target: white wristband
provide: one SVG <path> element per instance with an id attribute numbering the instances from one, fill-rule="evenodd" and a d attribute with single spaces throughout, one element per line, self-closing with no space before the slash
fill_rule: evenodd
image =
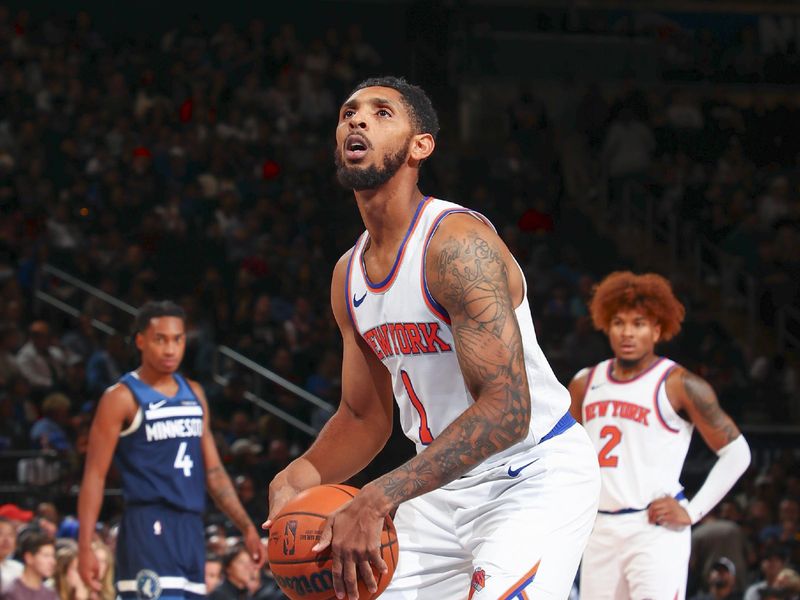
<path id="1" fill-rule="evenodd" d="M 692 524 L 696 523 L 715 507 L 725 496 L 735 484 L 748 467 L 751 459 L 750 448 L 742 434 L 717 452 L 718 458 L 700 489 L 689 503 L 686 509 L 691 519 Z"/>

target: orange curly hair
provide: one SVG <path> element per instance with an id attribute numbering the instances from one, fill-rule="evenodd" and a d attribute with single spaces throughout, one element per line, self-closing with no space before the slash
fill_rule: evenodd
<path id="1" fill-rule="evenodd" d="M 685 307 L 675 296 L 668 280 L 661 276 L 653 273 L 637 275 L 629 271 L 618 271 L 610 274 L 595 286 L 589 309 L 595 328 L 607 333 L 612 319 L 618 311 L 634 309 L 640 310 L 661 326 L 661 341 L 668 341 L 680 331 L 685 314 Z"/>

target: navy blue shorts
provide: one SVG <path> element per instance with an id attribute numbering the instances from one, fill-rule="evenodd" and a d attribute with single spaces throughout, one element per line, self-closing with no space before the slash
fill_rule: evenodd
<path id="1" fill-rule="evenodd" d="M 117 545 L 115 578 L 117 591 L 122 598 L 142 600 L 173 600 L 205 597 L 206 593 L 204 580 L 205 545 L 202 515 L 196 513 L 177 510 L 164 505 L 134 505 L 126 508 L 120 527 Z"/>

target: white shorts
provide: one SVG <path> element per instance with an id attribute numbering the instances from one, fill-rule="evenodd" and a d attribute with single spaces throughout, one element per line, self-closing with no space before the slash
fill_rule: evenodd
<path id="1" fill-rule="evenodd" d="M 380 600 L 467 600 L 544 599 L 563 600 L 567 598 L 596 515 L 600 484 L 596 452 L 582 426 L 576 425 L 501 465 L 480 473 L 463 477 L 441 488 L 402 504 L 398 509 L 395 520 L 400 551 L 397 571 Z M 516 477 L 509 476 L 509 470 L 520 472 Z"/>
<path id="2" fill-rule="evenodd" d="M 688 565 L 691 548 L 691 527 L 676 529 L 649 524 L 647 510 L 633 513 L 613 515 L 599 514 L 584 555 L 581 568 L 580 593 L 581 600 L 684 600 L 686 592 Z"/>

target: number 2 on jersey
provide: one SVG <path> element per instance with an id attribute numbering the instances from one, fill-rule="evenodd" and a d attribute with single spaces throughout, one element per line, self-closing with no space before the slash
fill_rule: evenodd
<path id="1" fill-rule="evenodd" d="M 178 469 L 182 469 L 185 477 L 190 477 L 193 466 L 193 462 L 190 455 L 186 454 L 187 442 L 181 442 L 178 449 L 174 463 L 174 468 Z"/>
<path id="2" fill-rule="evenodd" d="M 420 442 L 424 445 L 430 444 L 433 440 L 433 436 L 429 428 L 427 415 L 424 407 L 413 387 L 409 376 L 406 371 L 401 370 L 401 378 L 410 400 L 420 417 L 420 425 L 419 432 Z"/>
<path id="3" fill-rule="evenodd" d="M 607 467 L 616 468 L 618 464 L 618 456 L 610 456 L 611 451 L 621 442 L 622 433 L 618 427 L 611 425 L 606 425 L 600 430 L 600 438 L 610 437 L 598 454 L 599 467 Z"/>

